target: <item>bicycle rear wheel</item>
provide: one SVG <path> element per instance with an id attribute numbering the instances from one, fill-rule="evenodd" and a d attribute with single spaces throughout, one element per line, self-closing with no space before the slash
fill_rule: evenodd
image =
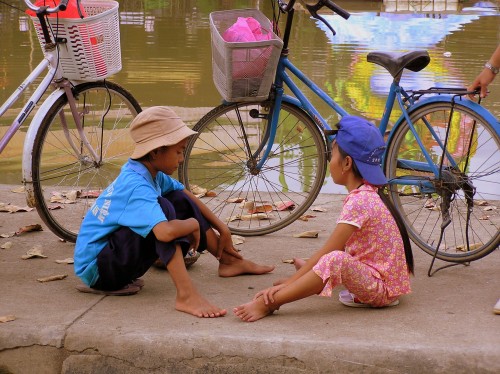
<path id="1" fill-rule="evenodd" d="M 201 200 L 224 222 L 227 223 L 232 233 L 246 236 L 267 234 L 279 230 L 296 220 L 310 207 L 323 185 L 327 166 L 327 155 L 324 137 L 316 125 L 304 111 L 293 105 L 283 103 L 278 119 L 276 137 L 270 153 L 260 170 L 256 170 L 255 166 L 260 160 L 267 145 L 269 109 L 264 103 L 239 103 L 228 105 L 222 105 L 214 109 L 202 118 L 193 129 L 199 133 L 190 138 L 185 151 L 185 159 L 179 170 L 179 178 L 187 188 L 196 194 L 198 186 L 209 191 Z"/>
<path id="2" fill-rule="evenodd" d="M 128 158 L 134 148 L 134 144 L 129 134 L 129 126 L 132 120 L 141 110 L 139 104 L 129 92 L 115 83 L 100 81 L 80 84 L 73 88 L 77 109 L 80 116 L 85 135 L 99 158 L 97 163 L 82 142 L 82 138 L 76 128 L 66 95 L 61 96 L 48 111 L 42 121 L 34 142 L 32 157 L 33 187 L 37 211 L 50 230 L 63 239 L 74 242 L 84 216 L 102 190 L 108 186 L 118 174 L 122 165 Z"/>
<path id="3" fill-rule="evenodd" d="M 469 262 L 483 257 L 498 247 L 500 240 L 499 228 L 500 224 L 500 142 L 498 134 L 483 118 L 463 105 L 455 104 L 450 123 L 451 102 L 439 102 L 426 105 L 411 114 L 411 118 L 420 139 L 430 154 L 435 165 L 439 168 L 444 154 L 443 147 L 448 129 L 449 131 L 446 151 L 449 155 L 442 163 L 440 177 L 436 177 L 430 170 L 423 170 L 422 165 L 428 166 L 415 137 L 405 121 L 397 128 L 389 144 L 385 164 L 386 175 L 390 181 L 389 190 L 390 197 L 403 218 L 411 238 L 419 247 L 429 254 L 434 255 L 441 233 L 441 225 L 447 221 L 447 211 L 451 222 L 444 229 L 442 241 L 435 256 L 442 260 L 452 262 Z"/>

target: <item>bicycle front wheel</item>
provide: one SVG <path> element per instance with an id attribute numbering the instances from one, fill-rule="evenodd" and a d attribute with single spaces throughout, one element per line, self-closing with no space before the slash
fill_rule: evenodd
<path id="1" fill-rule="evenodd" d="M 179 177 L 186 187 L 195 193 L 201 188 L 207 191 L 202 200 L 223 222 L 227 223 L 232 233 L 246 236 L 267 234 L 279 230 L 296 220 L 310 207 L 323 185 L 327 166 L 327 156 L 324 138 L 316 125 L 304 111 L 293 105 L 283 102 L 277 123 L 276 137 L 268 156 L 259 171 L 256 167 L 267 147 L 269 136 L 269 107 L 264 103 L 238 103 L 229 105 L 222 105 L 214 109 L 202 118 L 193 129 L 199 133 L 190 138 L 185 153 L 185 159 L 179 170 Z"/>
<path id="2" fill-rule="evenodd" d="M 500 240 L 499 228 L 500 222 L 500 166 L 499 136 L 487 121 L 468 108 L 457 103 L 452 107 L 450 102 L 439 102 L 426 105 L 410 115 L 417 134 L 439 171 L 436 176 L 428 167 L 430 163 L 425 159 L 414 135 L 407 122 L 403 122 L 396 130 L 388 146 L 385 170 L 390 183 L 389 187 L 390 197 L 403 218 L 410 236 L 417 245 L 427 253 L 434 255 L 441 235 L 441 227 L 444 226 L 441 244 L 437 250 L 436 258 L 451 262 L 469 262 L 483 257 L 498 247 Z"/>
<path id="3" fill-rule="evenodd" d="M 61 96 L 48 111 L 42 121 L 34 142 L 32 157 L 33 185 L 37 211 L 50 230 L 63 239 L 74 242 L 84 216 L 102 190 L 108 186 L 118 174 L 123 163 L 127 160 L 134 148 L 134 144 L 129 134 L 129 126 L 132 120 L 142 109 L 131 94 L 119 85 L 106 81 L 79 84 L 72 90 L 85 136 L 97 156 L 97 161 L 84 144 L 83 139 L 76 126 L 66 95 Z"/>

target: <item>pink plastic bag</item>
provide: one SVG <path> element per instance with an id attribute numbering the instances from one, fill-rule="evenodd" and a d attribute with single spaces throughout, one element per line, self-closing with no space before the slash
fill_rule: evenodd
<path id="1" fill-rule="evenodd" d="M 228 42 L 252 42 L 266 40 L 271 40 L 271 33 L 262 34 L 262 28 L 260 24 L 257 20 L 252 17 L 238 17 L 237 21 L 229 28 L 225 31 L 223 35 L 223 39 Z"/>
<path id="2" fill-rule="evenodd" d="M 271 48 L 267 46 L 245 49 L 234 48 L 232 52 L 233 70 L 233 78 L 241 79 L 242 78 L 254 78 L 263 76 L 267 66 L 271 52 Z M 272 39 L 272 32 L 262 33 L 263 27 L 257 20 L 252 17 L 238 17 L 237 21 L 223 33 L 222 37 L 227 42 L 237 42 L 241 43 L 248 42 L 256 42 L 266 40 Z M 264 30 L 271 30 L 270 22 Z"/>

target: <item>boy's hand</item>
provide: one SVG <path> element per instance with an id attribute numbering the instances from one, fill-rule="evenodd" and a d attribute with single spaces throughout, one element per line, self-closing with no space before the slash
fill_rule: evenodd
<path id="1" fill-rule="evenodd" d="M 222 255 L 222 252 L 226 252 L 230 255 L 239 259 L 244 259 L 234 247 L 229 229 L 226 228 L 225 230 L 221 230 L 220 233 L 220 237 L 218 242 L 218 246 L 216 256 L 216 257 L 219 261 Z"/>
<path id="2" fill-rule="evenodd" d="M 200 229 L 199 224 L 197 220 L 193 218 L 189 218 L 189 220 L 192 220 L 196 222 L 196 229 L 191 232 L 188 236 L 188 239 L 191 244 L 191 249 L 195 251 L 198 249 L 200 241 Z"/>
<path id="3" fill-rule="evenodd" d="M 264 300 L 265 305 L 267 305 L 270 303 L 274 303 L 274 294 L 284 287 L 286 287 L 286 284 L 279 284 L 281 285 L 271 287 L 258 292 L 254 297 L 254 301 L 255 300 L 262 296 Z"/>

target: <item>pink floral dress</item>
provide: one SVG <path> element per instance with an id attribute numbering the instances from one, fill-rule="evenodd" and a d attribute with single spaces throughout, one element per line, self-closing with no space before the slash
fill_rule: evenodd
<path id="1" fill-rule="evenodd" d="M 376 187 L 365 184 L 350 192 L 344 202 L 343 208 L 337 222 L 352 225 L 358 228 L 351 236 L 346 243 L 344 251 L 332 248 L 332 252 L 322 256 L 312 270 L 326 282 L 325 286 L 320 295 L 325 296 L 331 296 L 333 288 L 338 285 L 343 284 L 360 302 L 376 306 L 384 306 L 394 301 L 400 296 L 411 292 L 408 268 L 406 264 L 403 242 L 394 218 L 378 195 Z"/>

